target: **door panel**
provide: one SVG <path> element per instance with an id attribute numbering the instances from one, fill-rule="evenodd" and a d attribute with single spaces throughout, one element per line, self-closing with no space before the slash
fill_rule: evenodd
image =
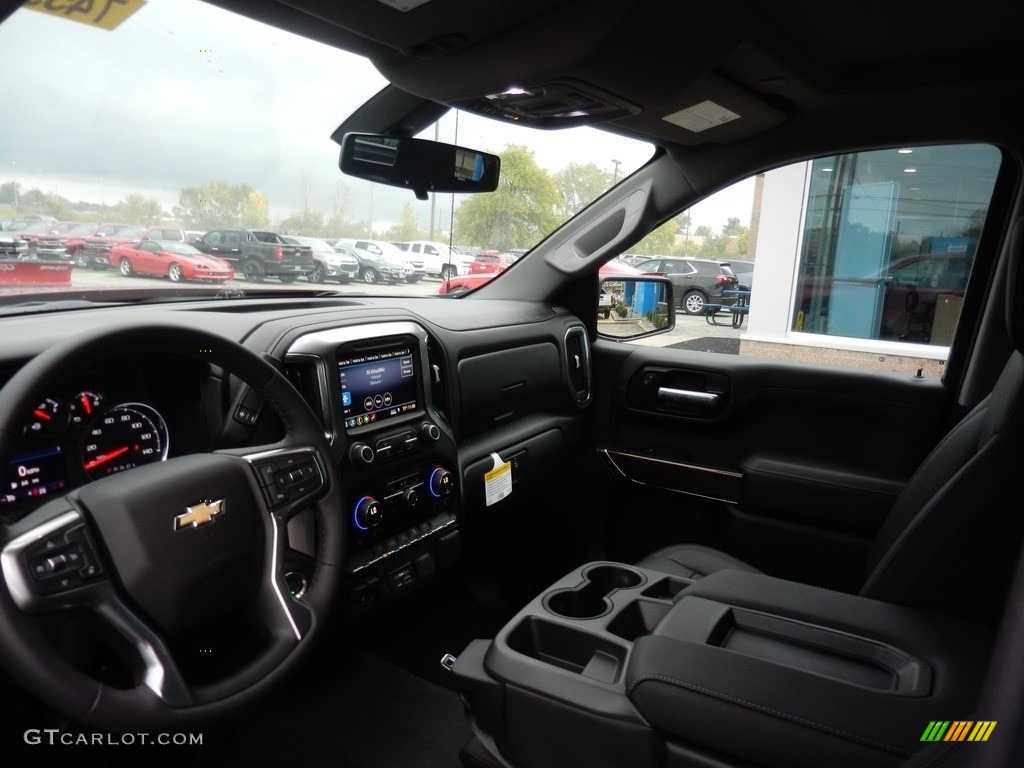
<path id="1" fill-rule="evenodd" d="M 901 488 L 943 433 L 949 399 L 940 381 L 911 376 L 661 348 L 639 347 L 598 340 L 593 345 L 600 442 L 610 503 L 609 556 L 632 560 L 657 547 L 683 542 L 708 544 L 725 550 L 775 575 L 846 589 L 859 588 L 869 545 Z"/>

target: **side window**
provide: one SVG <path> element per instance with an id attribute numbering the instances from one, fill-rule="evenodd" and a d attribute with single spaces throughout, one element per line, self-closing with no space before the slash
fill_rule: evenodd
<path id="1" fill-rule="evenodd" d="M 659 338 L 662 344 L 810 362 L 857 366 L 941 375 L 954 334 L 1001 163 L 1001 151 L 987 144 L 904 147 L 820 158 L 775 169 L 743 181 L 683 211 L 634 247 L 634 253 L 693 257 L 730 265 L 743 290 L 720 281 L 721 292 L 712 285 L 699 318 L 677 313 L 677 329 Z M 618 307 L 610 320 L 600 320 L 598 325 L 630 318 L 629 307 Z M 707 343 L 708 338 L 732 340 L 728 343 Z"/>
<path id="2" fill-rule="evenodd" d="M 221 232 L 217 231 L 206 233 L 202 238 L 203 243 L 208 246 L 217 246 L 221 245 L 222 238 L 221 237 Z"/>
<path id="3" fill-rule="evenodd" d="M 235 231 L 224 231 L 221 239 L 222 245 L 231 247 L 239 245 L 241 240 L 240 232 Z"/>
<path id="4" fill-rule="evenodd" d="M 431 255 L 439 255 L 438 251 L 435 247 L 428 245 L 424 246 L 424 253 Z"/>

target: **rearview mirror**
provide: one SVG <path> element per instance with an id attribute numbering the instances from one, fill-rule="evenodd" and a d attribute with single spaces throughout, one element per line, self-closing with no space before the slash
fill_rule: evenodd
<path id="1" fill-rule="evenodd" d="M 675 304 L 672 293 L 673 287 L 668 278 L 651 276 L 638 277 L 607 277 L 601 279 L 598 304 L 598 333 L 605 337 L 621 340 L 630 340 L 667 333 L 675 327 Z"/>
<path id="2" fill-rule="evenodd" d="M 453 145 L 405 137 L 382 136 L 373 134 L 348 133 L 343 138 L 339 165 L 343 173 L 382 184 L 413 189 L 418 199 L 426 200 L 428 192 L 450 193 L 487 192 L 496 190 L 499 176 L 500 160 L 498 156 Z"/>

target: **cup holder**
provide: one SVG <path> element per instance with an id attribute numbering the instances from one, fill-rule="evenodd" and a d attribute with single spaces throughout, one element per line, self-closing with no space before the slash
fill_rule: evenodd
<path id="1" fill-rule="evenodd" d="M 609 596 L 617 590 L 637 587 L 646 580 L 640 572 L 623 566 L 606 565 L 588 567 L 583 573 L 584 581 L 580 586 L 556 590 L 545 596 L 543 602 L 546 609 L 555 614 L 567 618 L 584 619 L 597 618 L 610 612 L 613 606 Z"/>

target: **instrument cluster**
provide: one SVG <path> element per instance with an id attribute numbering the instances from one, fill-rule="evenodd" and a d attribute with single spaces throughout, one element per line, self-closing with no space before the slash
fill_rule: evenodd
<path id="1" fill-rule="evenodd" d="M 170 436 L 166 421 L 159 411 L 150 404 L 117 398 L 109 399 L 99 391 L 84 388 L 71 396 L 49 396 L 42 399 L 33 410 L 20 450 L 10 459 L 0 496 L 0 511 L 15 511 L 75 486 L 148 463 L 166 460 L 168 455 Z"/>

